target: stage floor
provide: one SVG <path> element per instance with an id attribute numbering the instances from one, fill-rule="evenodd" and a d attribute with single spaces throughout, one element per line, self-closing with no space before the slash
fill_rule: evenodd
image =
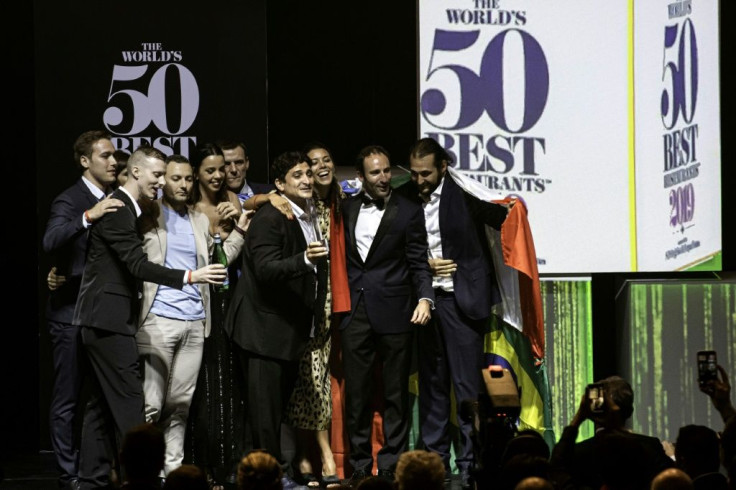
<path id="1" fill-rule="evenodd" d="M 52 451 L 44 451 L 37 453 L 30 453 L 7 455 L 3 458 L 0 469 L 4 478 L 0 482 L 0 489 L 7 490 L 21 489 L 28 490 L 54 490 L 59 488 L 57 482 L 57 473 L 55 468 L 54 455 Z"/>

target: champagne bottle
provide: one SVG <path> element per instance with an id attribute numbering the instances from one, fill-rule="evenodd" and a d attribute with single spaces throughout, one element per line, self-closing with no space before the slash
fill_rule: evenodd
<path id="1" fill-rule="evenodd" d="M 211 263 L 214 264 L 216 263 L 221 264 L 225 267 L 227 273 L 228 262 L 227 257 L 224 250 L 221 237 L 219 233 L 214 234 L 214 245 L 211 259 Z M 229 279 L 226 275 L 225 281 L 220 285 L 215 285 L 214 287 L 217 292 L 225 292 L 229 290 Z"/>

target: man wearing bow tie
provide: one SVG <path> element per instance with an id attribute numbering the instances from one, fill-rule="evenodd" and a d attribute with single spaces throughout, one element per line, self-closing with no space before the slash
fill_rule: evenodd
<path id="1" fill-rule="evenodd" d="M 380 364 L 384 402 L 383 425 L 385 441 L 377 456 L 378 475 L 391 480 L 399 455 L 407 449 L 410 415 L 408 384 L 414 325 L 424 325 L 429 321 L 434 298 L 431 274 L 427 259 L 427 240 L 422 206 L 390 191 L 391 168 L 387 151 L 379 146 L 368 146 L 357 155 L 356 168 L 364 192 L 344 202 L 344 215 L 347 224 L 345 242 L 352 311 L 340 326 L 346 389 L 346 423 L 350 444 L 350 462 L 354 470 L 351 480 L 352 486 L 371 474 L 373 465 L 371 437 L 372 412 L 369 405 L 372 397 L 372 368 L 375 362 Z"/>

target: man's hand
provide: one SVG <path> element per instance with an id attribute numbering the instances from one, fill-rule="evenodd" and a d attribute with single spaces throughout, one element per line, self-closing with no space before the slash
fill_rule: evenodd
<path id="1" fill-rule="evenodd" d="M 428 260 L 433 276 L 444 277 L 451 277 L 455 273 L 457 269 L 457 265 L 454 261 L 450 259 L 436 258 L 430 258 Z"/>
<path id="2" fill-rule="evenodd" d="M 237 221 L 242 213 L 232 202 L 228 201 L 224 201 L 217 204 L 216 211 L 222 220 L 232 219 Z"/>
<path id="3" fill-rule="evenodd" d="M 578 409 L 569 425 L 579 428 L 585 420 L 591 418 L 592 413 L 590 409 L 590 401 L 587 396 L 587 392 L 584 392 L 580 403 Z"/>
<path id="4" fill-rule="evenodd" d="M 724 422 L 736 414 L 736 408 L 731 404 L 730 395 L 731 387 L 727 373 L 721 365 L 716 365 L 721 379 L 710 380 L 703 385 L 699 387 L 700 391 L 706 393 L 711 399 L 715 408 L 719 411 Z"/>
<path id="5" fill-rule="evenodd" d="M 191 272 L 191 283 L 197 283 L 222 284 L 227 276 L 227 269 L 221 264 L 211 264 Z"/>
<path id="6" fill-rule="evenodd" d="M 98 220 L 103 216 L 108 213 L 117 211 L 117 209 L 125 205 L 121 200 L 109 197 L 107 197 L 96 204 L 86 212 L 85 217 L 90 223 L 92 223 Z"/>
<path id="7" fill-rule="evenodd" d="M 255 212 L 254 210 L 249 210 L 241 213 L 240 217 L 238 219 L 236 226 L 245 233 L 250 225 L 251 219 Z"/>
<path id="8" fill-rule="evenodd" d="M 268 193 L 268 199 L 273 207 L 279 211 L 290 220 L 294 219 L 293 210 L 288 200 L 282 196 L 276 193 Z"/>
<path id="9" fill-rule="evenodd" d="M 66 277 L 62 275 L 57 275 L 56 273 L 57 269 L 54 265 L 51 269 L 47 277 L 47 283 L 49 290 L 53 291 L 57 289 L 63 285 L 66 281 Z"/>
<path id="10" fill-rule="evenodd" d="M 663 440 L 661 443 L 664 451 L 667 456 L 674 460 L 675 458 L 675 446 L 671 441 Z"/>
<path id="11" fill-rule="evenodd" d="M 327 258 L 328 252 L 327 247 L 321 242 L 310 242 L 306 251 L 306 256 L 310 263 L 315 264 Z"/>
<path id="12" fill-rule="evenodd" d="M 425 299 L 421 299 L 418 303 L 414 311 L 411 319 L 411 323 L 421 325 L 426 325 L 431 317 L 431 303 Z"/>

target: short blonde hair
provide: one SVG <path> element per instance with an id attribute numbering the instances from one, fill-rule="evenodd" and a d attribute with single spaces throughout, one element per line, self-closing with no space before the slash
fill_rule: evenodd
<path id="1" fill-rule="evenodd" d="M 404 453 L 399 457 L 395 472 L 395 476 L 398 490 L 444 490 L 445 468 L 441 458 L 438 454 L 422 450 L 413 450 Z"/>

